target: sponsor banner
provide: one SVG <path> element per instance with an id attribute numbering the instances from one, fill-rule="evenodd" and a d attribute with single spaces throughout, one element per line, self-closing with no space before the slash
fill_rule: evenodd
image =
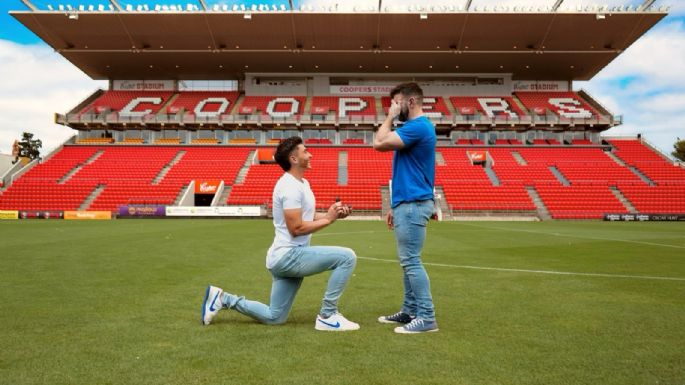
<path id="1" fill-rule="evenodd" d="M 113 83 L 113 90 L 124 91 L 174 91 L 174 82 L 170 80 L 114 80 Z"/>
<path id="2" fill-rule="evenodd" d="M 484 151 L 467 151 L 467 153 L 472 163 L 481 163 L 486 161 L 486 152 Z"/>
<path id="3" fill-rule="evenodd" d="M 534 109 L 533 107 L 533 112 L 537 115 L 545 115 L 546 113 L 546 108 L 539 107 L 535 107 Z"/>
<path id="4" fill-rule="evenodd" d="M 475 115 L 476 110 L 472 107 L 461 107 L 459 110 L 460 114 L 463 115 Z"/>
<path id="5" fill-rule="evenodd" d="M 4 210 L 0 210 L 0 220 L 14 220 L 19 219 L 19 213 L 18 211 Z"/>
<path id="6" fill-rule="evenodd" d="M 388 96 L 395 85 L 337 85 L 335 86 L 330 86 L 330 94 L 335 95 L 377 95 Z"/>
<path id="7" fill-rule="evenodd" d="M 22 219 L 62 219 L 64 216 L 64 212 L 60 211 L 20 211 L 18 216 Z"/>
<path id="8" fill-rule="evenodd" d="M 161 217 L 165 216 L 166 212 L 166 206 L 119 206 L 119 217 L 145 217 L 154 216 Z"/>
<path id="9" fill-rule="evenodd" d="M 222 180 L 195 180 L 195 194 L 204 194 L 215 195 L 218 190 L 220 186 Z"/>
<path id="10" fill-rule="evenodd" d="M 329 111 L 329 107 L 320 106 L 316 106 L 311 109 L 311 114 L 314 115 L 327 115 Z"/>
<path id="11" fill-rule="evenodd" d="M 615 214 L 609 213 L 604 215 L 604 220 L 607 221 L 685 221 L 685 214 Z"/>
<path id="12" fill-rule="evenodd" d="M 258 158 L 258 159 L 260 163 L 275 163 L 274 155 L 275 151 L 275 149 L 271 148 L 261 148 L 257 150 Z"/>
<path id="13" fill-rule="evenodd" d="M 568 82 L 562 81 L 512 81 L 512 88 L 514 92 L 522 91 L 541 92 L 546 92 L 553 91 L 551 92 L 562 91 L 569 91 L 568 86 Z"/>
<path id="14" fill-rule="evenodd" d="M 209 217 L 256 217 L 261 216 L 261 206 L 226 206 L 216 207 L 208 206 L 204 207 L 188 206 L 166 206 L 166 216 L 186 216 Z"/>
<path id="15" fill-rule="evenodd" d="M 250 106 L 241 106 L 239 109 L 239 114 L 245 115 L 249 115 L 254 113 L 255 112 L 255 108 Z"/>
<path id="16" fill-rule="evenodd" d="M 64 219 L 69 220 L 107 220 L 112 219 L 111 212 L 109 211 L 64 211 Z"/>

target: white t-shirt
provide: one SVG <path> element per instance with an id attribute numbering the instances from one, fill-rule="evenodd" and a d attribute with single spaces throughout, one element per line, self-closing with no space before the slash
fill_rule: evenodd
<path id="1" fill-rule="evenodd" d="M 275 185 L 272 198 L 273 206 L 273 222 L 275 229 L 275 237 L 272 245 L 268 250 L 266 262 L 266 267 L 270 269 L 293 247 L 306 246 L 310 244 L 311 234 L 293 237 L 288 230 L 285 220 L 284 209 L 302 209 L 302 219 L 305 221 L 313 221 L 315 212 L 315 197 L 306 178 L 300 181 L 289 173 L 285 172 Z"/>

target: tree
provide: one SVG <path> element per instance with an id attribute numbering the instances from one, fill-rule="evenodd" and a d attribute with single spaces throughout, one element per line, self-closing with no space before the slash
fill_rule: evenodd
<path id="1" fill-rule="evenodd" d="M 672 152 L 672 155 L 677 159 L 682 160 L 680 161 L 685 161 L 685 140 L 680 140 L 682 139 L 678 138 L 674 146 L 675 151 Z"/>
<path id="2" fill-rule="evenodd" d="M 33 134 L 28 132 L 24 132 L 21 139 L 18 143 L 18 150 L 13 163 L 19 162 L 19 158 L 27 158 L 33 160 L 39 158 L 40 154 L 40 148 L 42 148 L 42 141 L 39 139 L 33 139 Z"/>

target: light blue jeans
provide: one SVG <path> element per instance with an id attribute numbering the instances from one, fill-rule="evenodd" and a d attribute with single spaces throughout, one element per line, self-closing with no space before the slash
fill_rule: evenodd
<path id="1" fill-rule="evenodd" d="M 434 210 L 434 202 L 430 200 L 403 203 L 393 208 L 394 226 L 399 262 L 403 269 L 404 289 L 404 299 L 401 311 L 408 314 L 414 315 L 424 320 L 431 321 L 435 320 L 434 308 L 430 288 L 430 282 L 421 260 L 421 252 L 426 236 L 426 226 Z"/>
<path id="2" fill-rule="evenodd" d="M 270 305 L 266 305 L 256 301 L 248 300 L 243 296 L 239 296 L 225 292 L 222 298 L 222 304 L 254 319 L 264 324 L 281 324 L 286 321 L 297 293 L 302 283 L 304 277 L 320 273 L 328 270 L 332 270 L 322 304 L 320 315 L 325 318 L 337 312 L 338 301 L 356 265 L 356 254 L 349 248 L 333 246 L 304 246 L 293 248 L 286 254 L 269 270 L 273 277 L 270 301 Z"/>

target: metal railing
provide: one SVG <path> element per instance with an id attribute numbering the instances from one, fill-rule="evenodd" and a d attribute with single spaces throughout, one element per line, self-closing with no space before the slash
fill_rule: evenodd
<path id="1" fill-rule="evenodd" d="M 316 115 L 306 114 L 283 117 L 276 117 L 264 114 L 255 114 L 239 115 L 231 114 L 208 116 L 201 116 L 186 114 L 154 114 L 130 116 L 113 112 L 104 114 L 74 114 L 58 115 L 57 119 L 58 123 L 67 124 L 140 124 L 205 125 L 240 125 L 244 124 L 267 125 L 345 125 L 370 125 L 377 126 L 383 123 L 385 117 L 374 115 L 359 115 L 342 117 L 333 115 Z M 435 125 L 456 125 L 501 126 L 505 125 L 516 126 L 559 125 L 566 126 L 583 125 L 587 126 L 596 125 L 617 125 L 622 124 L 622 116 L 609 116 L 605 115 L 588 118 L 567 118 L 554 115 L 528 115 L 517 117 L 500 116 L 492 117 L 477 115 L 457 115 L 430 119 Z"/>

